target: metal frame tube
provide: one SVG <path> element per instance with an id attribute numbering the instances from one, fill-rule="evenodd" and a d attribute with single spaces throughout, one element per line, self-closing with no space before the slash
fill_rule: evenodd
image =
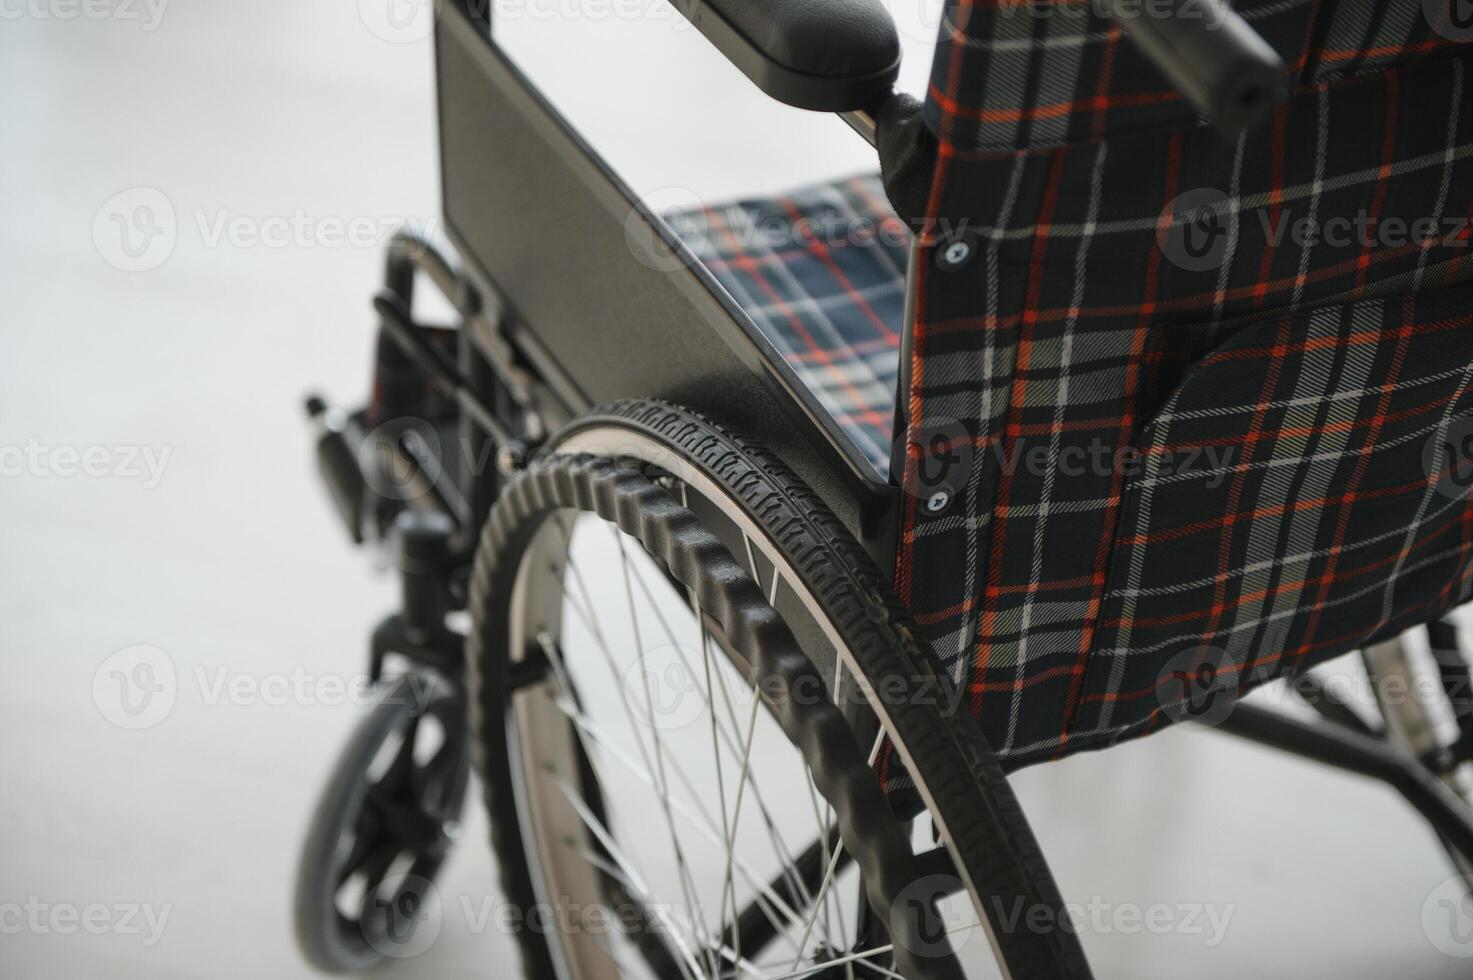
<path id="1" fill-rule="evenodd" d="M 1377 779 L 1391 785 L 1428 821 L 1443 839 L 1466 857 L 1473 859 L 1473 813 L 1446 785 L 1420 763 L 1410 752 L 1396 745 L 1346 729 L 1337 729 L 1323 723 L 1305 722 L 1254 705 L 1238 704 L 1218 728 L 1225 732 L 1349 772 Z"/>

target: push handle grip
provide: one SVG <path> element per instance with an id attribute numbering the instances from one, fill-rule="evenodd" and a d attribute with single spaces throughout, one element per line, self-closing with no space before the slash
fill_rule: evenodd
<path id="1" fill-rule="evenodd" d="M 1285 65 L 1277 53 L 1244 19 L 1221 0 L 1155 0 L 1143 5 L 1140 0 L 1106 0 L 1110 13 L 1125 32 L 1204 116 L 1225 132 L 1254 126 L 1272 112 L 1284 94 Z"/>

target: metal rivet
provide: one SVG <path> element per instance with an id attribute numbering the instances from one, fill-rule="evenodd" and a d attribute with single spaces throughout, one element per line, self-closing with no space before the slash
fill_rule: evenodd
<path id="1" fill-rule="evenodd" d="M 930 496 L 927 501 L 926 505 L 927 511 L 933 514 L 938 514 L 942 512 L 948 507 L 951 502 L 951 497 L 950 493 L 944 490 L 939 490 Z"/>
<path id="2" fill-rule="evenodd" d="M 973 254 L 973 247 L 971 243 L 962 237 L 949 242 L 938 254 L 938 263 L 942 268 L 952 270 L 960 268 L 970 260 Z"/>

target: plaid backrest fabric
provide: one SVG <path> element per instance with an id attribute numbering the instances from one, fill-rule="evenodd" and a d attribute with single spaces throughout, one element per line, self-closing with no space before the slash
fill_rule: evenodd
<path id="1" fill-rule="evenodd" d="M 1017 16 L 996 5 L 953 2 L 940 50 L 928 111 L 940 149 L 916 289 L 918 304 L 906 389 L 906 500 L 896 571 L 897 588 L 965 691 L 992 744 L 1010 767 L 1112 743 L 1178 719 L 1206 679 L 1241 690 L 1401 631 L 1470 598 L 1473 511 L 1463 485 L 1473 433 L 1473 301 L 1468 229 L 1473 210 L 1473 108 L 1466 50 L 1428 25 L 1421 2 L 1318 3 L 1266 0 L 1239 6 L 1292 66 L 1294 93 L 1269 123 L 1229 140 L 1202 125 L 1119 33 L 1090 12 L 1070 20 Z"/>
<path id="2" fill-rule="evenodd" d="M 956 152 L 1000 152 L 1060 145 L 1122 133 L 1193 124 L 1198 115 L 1139 49 L 1123 37 L 1120 25 L 1105 15 L 1102 0 L 952 0 L 945 9 L 926 107 L 928 124 Z M 1433 54 L 1473 36 L 1473 19 L 1463 15 L 1461 0 L 1239 0 L 1231 6 L 1279 53 L 1287 67 L 1289 86 L 1316 85 Z M 1153 0 L 1123 1 L 1123 14 L 1146 16 L 1161 6 Z M 1202 3 L 1187 0 L 1180 9 L 1183 17 L 1203 17 Z"/>

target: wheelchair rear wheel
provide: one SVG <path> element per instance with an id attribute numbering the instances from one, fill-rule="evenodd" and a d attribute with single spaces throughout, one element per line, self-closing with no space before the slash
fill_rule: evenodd
<path id="1" fill-rule="evenodd" d="M 471 586 L 471 715 L 504 890 L 523 918 L 518 934 L 528 974 L 536 978 L 960 976 L 1083 977 L 1090 975 L 1051 877 L 999 767 L 937 666 L 918 645 L 879 572 L 819 500 L 776 460 L 691 413 L 660 403 L 633 402 L 596 410 L 562 435 L 553 456 L 539 460 L 504 490 L 482 535 Z M 893 809 L 877 775 L 888 766 L 913 783 L 919 817 Z"/>

